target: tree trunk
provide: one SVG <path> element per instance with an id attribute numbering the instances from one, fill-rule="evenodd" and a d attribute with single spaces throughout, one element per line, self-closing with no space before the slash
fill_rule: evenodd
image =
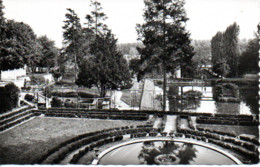
<path id="1" fill-rule="evenodd" d="M 101 85 L 100 97 L 105 97 L 106 93 L 106 86 L 105 85 Z"/>
<path id="2" fill-rule="evenodd" d="M 162 63 L 163 67 L 163 111 L 166 111 L 166 95 L 167 83 L 166 72 L 165 63 Z"/>

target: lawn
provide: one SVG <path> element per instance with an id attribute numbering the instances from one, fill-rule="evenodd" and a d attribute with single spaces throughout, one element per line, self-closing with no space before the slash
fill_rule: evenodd
<path id="1" fill-rule="evenodd" d="M 145 124 L 146 122 L 137 121 L 115 120 L 105 120 L 91 119 L 69 118 L 61 118 L 39 117 L 35 117 L 35 118 L 21 125 L 0 134 L 0 164 L 30 164 L 41 157 L 43 155 L 50 149 L 62 142 L 74 137 L 79 134 L 115 127 L 127 126 Z"/>

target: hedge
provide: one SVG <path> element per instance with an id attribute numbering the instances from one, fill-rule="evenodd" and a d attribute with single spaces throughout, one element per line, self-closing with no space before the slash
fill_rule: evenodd
<path id="1" fill-rule="evenodd" d="M 37 163 L 41 163 L 50 156 L 56 152 L 59 151 L 58 156 L 55 157 L 52 162 L 54 164 L 58 163 L 66 157 L 68 153 L 69 153 L 79 148 L 84 145 L 90 144 L 89 146 L 89 150 L 93 150 L 92 149 L 97 146 L 100 146 L 107 143 L 108 142 L 115 141 L 122 140 L 123 138 L 122 134 L 131 133 L 136 133 L 140 137 L 146 136 L 146 131 L 149 131 L 153 128 L 149 127 L 140 127 L 136 129 L 130 129 L 134 127 L 133 126 L 129 127 L 113 128 L 103 130 L 101 131 L 93 132 L 79 135 L 69 140 L 62 143 L 50 150 L 41 158 L 37 161 Z"/>

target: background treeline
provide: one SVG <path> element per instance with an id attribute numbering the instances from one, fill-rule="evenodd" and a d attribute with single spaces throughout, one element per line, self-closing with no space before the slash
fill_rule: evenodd
<path id="1" fill-rule="evenodd" d="M 2 0 L 0 0 L 0 70 L 5 70 L 19 68 L 23 67 L 25 64 L 29 67 L 32 72 L 36 72 L 36 67 L 46 67 L 50 68 L 55 66 L 57 61 L 57 57 L 59 54 L 59 50 L 55 47 L 55 43 L 46 36 L 37 37 L 32 28 L 27 24 L 22 22 L 18 22 L 14 20 L 9 20 L 5 18 L 3 10 L 4 8 Z"/>
<path id="2" fill-rule="evenodd" d="M 212 63 L 213 67 L 213 71 L 222 77 L 237 77 L 241 76 L 246 73 L 251 73 L 255 74 L 259 71 L 258 62 L 259 39 L 259 24 L 258 27 L 258 31 L 255 35 L 256 37 L 248 42 L 245 48 L 245 40 L 240 42 L 238 37 L 239 33 L 239 25 L 234 23 L 228 27 L 224 32 L 217 32 L 216 35 L 212 37 L 211 44 Z"/>

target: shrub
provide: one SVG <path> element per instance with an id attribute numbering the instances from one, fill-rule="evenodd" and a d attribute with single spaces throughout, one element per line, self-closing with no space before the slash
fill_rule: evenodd
<path id="1" fill-rule="evenodd" d="M 51 102 L 51 106 L 54 107 L 62 107 L 62 101 L 56 97 L 53 97 Z"/>
<path id="2" fill-rule="evenodd" d="M 167 134 L 167 132 L 161 132 L 162 137 L 163 136 L 166 136 Z"/>
<path id="3" fill-rule="evenodd" d="M 218 84 L 214 87 L 213 92 L 213 98 L 218 101 L 220 99 L 218 98 L 225 97 L 231 97 L 238 98 L 239 96 L 238 91 L 239 89 L 237 85 L 232 83 L 222 83 Z"/>
<path id="4" fill-rule="evenodd" d="M 25 100 L 29 101 L 33 101 L 34 97 L 33 95 L 27 94 L 26 94 L 24 98 Z"/>
<path id="5" fill-rule="evenodd" d="M 17 107 L 19 97 L 19 93 L 20 91 L 18 87 L 13 83 L 9 83 L 4 86 L 6 87 L 1 87 L 0 90 L 1 97 L 0 104 L 0 113 L 3 113 L 16 107 Z"/>
<path id="6" fill-rule="evenodd" d="M 202 97 L 202 92 L 198 91 L 190 90 L 184 93 L 184 95 L 188 98 L 192 98 L 193 99 L 197 97 L 200 98 Z"/>

